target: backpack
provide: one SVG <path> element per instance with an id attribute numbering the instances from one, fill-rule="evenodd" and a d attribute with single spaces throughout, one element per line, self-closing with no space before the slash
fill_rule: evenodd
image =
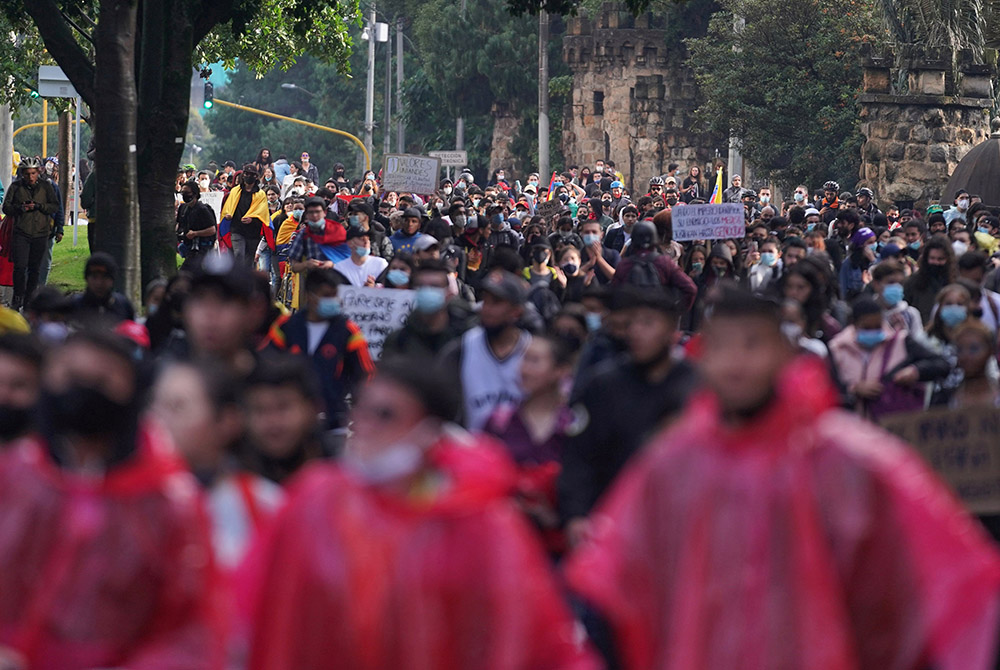
<path id="1" fill-rule="evenodd" d="M 642 287 L 662 287 L 663 283 L 659 269 L 656 265 L 656 259 L 659 254 L 648 253 L 640 255 L 634 257 L 634 263 L 626 279 L 626 283 L 633 286 Z"/>

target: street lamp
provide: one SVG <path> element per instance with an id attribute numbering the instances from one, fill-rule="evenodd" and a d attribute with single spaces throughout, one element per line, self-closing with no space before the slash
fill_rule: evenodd
<path id="1" fill-rule="evenodd" d="M 370 154 L 372 150 L 372 146 L 374 122 L 373 118 L 374 108 L 375 43 L 380 42 L 388 42 L 389 36 L 389 27 L 387 23 L 377 22 L 375 4 L 371 5 L 369 19 L 363 29 L 361 39 L 369 42 L 366 96 L 365 125 L 365 142 L 366 148 Z"/>
<path id="2" fill-rule="evenodd" d="M 282 83 L 281 86 L 282 89 L 291 90 L 297 90 L 302 92 L 306 94 L 311 97 L 317 97 L 317 94 L 313 93 L 306 89 L 294 83 Z"/>

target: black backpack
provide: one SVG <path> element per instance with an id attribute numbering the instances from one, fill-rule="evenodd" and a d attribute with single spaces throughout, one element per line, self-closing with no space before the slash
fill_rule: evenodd
<path id="1" fill-rule="evenodd" d="M 649 253 L 640 255 L 634 257 L 634 263 L 626 279 L 626 283 L 633 286 L 640 287 L 661 287 L 663 284 L 659 270 L 656 265 L 656 258 L 660 255 L 655 253 Z"/>

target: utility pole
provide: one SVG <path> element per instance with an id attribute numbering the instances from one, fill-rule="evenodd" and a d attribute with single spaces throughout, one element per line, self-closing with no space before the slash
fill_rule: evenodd
<path id="1" fill-rule="evenodd" d="M 371 155 L 373 146 L 373 138 L 374 90 L 375 58 L 376 30 L 376 10 L 373 2 L 370 11 L 367 29 L 368 35 L 368 59 L 367 82 L 364 135 L 364 143 L 369 156 Z"/>
<path id="2" fill-rule="evenodd" d="M 396 39 L 396 71 L 396 103 L 397 125 L 397 153 L 405 153 L 405 126 L 403 117 L 402 102 L 402 89 L 404 77 L 403 27 L 404 21 L 402 17 L 397 18 Z"/>
<path id="3" fill-rule="evenodd" d="M 456 118 L 456 150 L 464 150 L 464 118 L 462 114 L 463 109 L 459 109 L 459 114 Z M 466 17 L 467 0 L 461 0 L 460 9 L 460 18 L 463 22 Z M 459 102 L 461 106 L 461 95 Z"/>
<path id="4" fill-rule="evenodd" d="M 540 183 L 547 183 L 550 177 L 549 154 L 549 125 L 548 108 L 549 104 L 548 60 L 547 51 L 549 39 L 549 18 L 547 12 L 543 9 L 539 14 L 538 85 L 538 167 Z"/>
<path id="5" fill-rule="evenodd" d="M 386 44 L 386 77 L 384 101 L 384 115 L 383 138 L 383 157 L 391 152 L 390 143 L 391 112 L 392 102 L 391 98 L 392 90 L 392 55 L 391 40 Z"/>
<path id="6" fill-rule="evenodd" d="M 0 105 L 0 181 L 6 189 L 11 181 L 13 157 L 13 120 L 10 105 Z"/>
<path id="7" fill-rule="evenodd" d="M 65 217 L 70 191 L 69 182 L 71 163 L 71 117 L 69 111 L 59 112 L 58 119 L 58 135 L 57 156 L 59 163 L 57 171 L 61 200 L 61 204 L 64 215 L 64 220 L 60 223 L 65 224 Z"/>

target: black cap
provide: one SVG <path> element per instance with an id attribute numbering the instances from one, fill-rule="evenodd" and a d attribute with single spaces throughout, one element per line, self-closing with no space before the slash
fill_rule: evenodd
<path id="1" fill-rule="evenodd" d="M 96 252 L 89 257 L 85 265 L 84 272 L 84 278 L 94 269 L 101 269 L 113 279 L 117 278 L 118 266 L 115 260 L 110 254 L 103 252 Z"/>
<path id="2" fill-rule="evenodd" d="M 422 212 L 416 207 L 410 207 L 405 210 L 403 214 L 404 218 L 412 218 L 410 217 L 418 218 L 422 218 Z"/>
<path id="3" fill-rule="evenodd" d="M 349 212 L 361 212 L 366 214 L 371 221 L 374 216 L 374 211 L 371 205 L 362 199 L 354 199 L 349 203 L 347 210 Z"/>
<path id="4" fill-rule="evenodd" d="M 215 288 L 220 289 L 223 295 L 229 298 L 240 300 L 247 300 L 255 293 L 254 278 L 251 270 L 234 261 L 232 254 L 210 254 L 205 256 L 196 271 L 192 279 L 190 293 L 194 294 L 205 288 Z"/>
<path id="5" fill-rule="evenodd" d="M 515 305 L 523 305 L 527 298 L 526 282 L 512 273 L 504 270 L 494 270 L 488 274 L 482 282 L 480 288 L 482 292 L 488 293 L 500 299 Z"/>
<path id="6" fill-rule="evenodd" d="M 351 227 L 347 229 L 346 239 L 349 240 L 361 237 L 370 237 L 370 231 L 359 227 Z"/>
<path id="7" fill-rule="evenodd" d="M 305 200 L 304 204 L 304 208 L 308 209 L 311 206 L 318 206 L 325 210 L 327 209 L 327 204 L 323 199 L 319 197 L 314 196 Z"/>

